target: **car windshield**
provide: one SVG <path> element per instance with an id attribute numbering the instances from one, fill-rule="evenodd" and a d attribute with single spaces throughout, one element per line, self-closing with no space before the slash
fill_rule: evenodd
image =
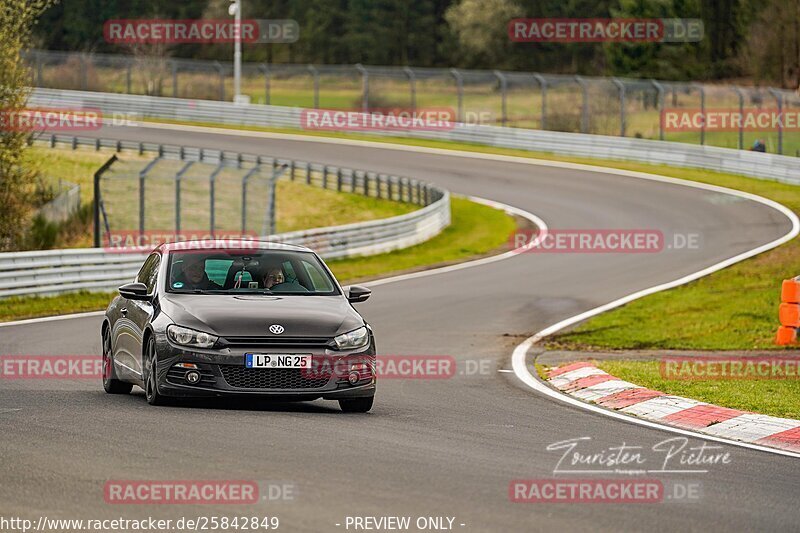
<path id="1" fill-rule="evenodd" d="M 171 252 L 169 256 L 166 291 L 173 293 L 212 294 L 281 294 L 304 295 L 337 295 L 339 291 L 333 279 L 316 255 L 310 252 L 277 250 L 215 250 L 211 251 L 189 250 Z"/>

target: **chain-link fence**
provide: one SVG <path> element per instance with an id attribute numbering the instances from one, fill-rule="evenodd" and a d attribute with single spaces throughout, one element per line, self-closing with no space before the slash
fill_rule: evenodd
<path id="1" fill-rule="evenodd" d="M 95 246 L 127 245 L 131 243 L 183 239 L 250 237 L 267 237 L 284 229 L 276 226 L 278 180 L 327 190 L 425 206 L 429 206 L 443 197 L 443 190 L 415 179 L 316 163 L 214 150 L 160 144 L 85 138 L 52 134 L 38 137 L 36 141 L 54 146 L 67 144 L 72 147 L 111 148 L 117 152 L 128 151 L 144 155 L 153 155 L 152 159 L 118 159 L 114 156 L 96 173 L 94 184 L 95 210 Z"/>
<path id="2" fill-rule="evenodd" d="M 800 110 L 800 97 L 794 92 L 766 87 L 748 87 L 619 78 L 604 78 L 517 72 L 348 65 L 245 64 L 242 70 L 242 91 L 254 103 L 311 108 L 372 110 L 391 108 L 418 109 L 449 108 L 459 122 L 655 139 L 747 149 L 761 138 L 767 152 L 789 155 L 800 155 L 800 137 L 797 124 L 783 123 L 712 127 L 710 123 L 672 124 L 663 118 L 668 111 L 683 112 L 683 119 L 694 113 L 763 111 L 774 116 Z M 158 57 L 71 53 L 33 50 L 28 53 L 35 86 L 43 87 L 214 100 L 232 100 L 233 70 L 231 63 Z"/>

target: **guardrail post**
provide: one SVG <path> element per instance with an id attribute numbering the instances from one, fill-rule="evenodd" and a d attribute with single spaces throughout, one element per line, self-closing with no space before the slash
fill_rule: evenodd
<path id="1" fill-rule="evenodd" d="M 294 172 L 295 174 L 295 161 L 291 159 L 290 163 L 290 167 L 289 176 L 290 181 L 294 181 L 295 179 Z"/>
<path id="2" fill-rule="evenodd" d="M 544 130 L 546 129 L 547 117 L 547 89 L 548 85 L 546 79 L 541 75 L 537 73 L 534 73 L 533 76 L 537 81 L 539 83 L 541 95 L 541 129 Z"/>
<path id="3" fill-rule="evenodd" d="M 260 172 L 260 160 L 256 165 L 256 166 L 245 174 L 242 179 L 242 191 L 241 214 L 241 232 L 243 236 L 246 234 L 247 222 L 247 185 L 251 176 L 259 172 Z"/>
<path id="4" fill-rule="evenodd" d="M 376 197 L 380 199 L 382 196 L 381 187 L 382 189 L 382 182 L 381 175 L 377 174 L 375 178 L 376 182 Z"/>
<path id="5" fill-rule="evenodd" d="M 220 161 L 218 165 L 210 175 L 209 179 L 210 215 L 210 220 L 209 224 L 211 237 L 213 238 L 215 234 L 215 183 L 217 175 L 221 172 L 224 167 L 224 153 L 220 152 Z"/>
<path id="6" fill-rule="evenodd" d="M 500 82 L 500 103 L 501 114 L 500 124 L 505 126 L 508 119 L 508 109 L 506 105 L 506 101 L 508 96 L 508 81 L 503 73 L 498 70 L 491 71 Z"/>
<path id="7" fill-rule="evenodd" d="M 171 69 L 172 73 L 172 96 L 176 98 L 179 97 L 178 84 L 178 66 L 176 60 L 170 60 Z"/>
<path id="8" fill-rule="evenodd" d="M 366 68 L 359 63 L 354 66 L 358 70 L 362 77 L 362 110 L 365 114 L 369 112 L 369 74 Z"/>
<path id="9" fill-rule="evenodd" d="M 81 90 L 88 90 L 88 68 L 86 56 L 85 54 L 80 54 L 80 84 Z"/>
<path id="10" fill-rule="evenodd" d="M 778 107 L 779 120 L 778 123 L 778 146 L 777 153 L 781 155 L 783 154 L 783 123 L 784 119 L 782 111 L 783 109 L 783 97 L 782 93 L 774 88 L 770 87 L 769 86 L 768 91 L 775 99 Z"/>
<path id="11" fill-rule="evenodd" d="M 370 177 L 371 179 L 370 173 L 365 171 L 363 174 L 364 179 L 363 180 L 363 195 L 367 197 L 369 197 L 369 187 Z"/>
<path id="12" fill-rule="evenodd" d="M 351 178 L 350 183 L 350 191 L 351 193 L 355 193 L 357 184 L 356 185 L 357 175 L 357 171 L 351 169 L 350 174 Z"/>
<path id="13" fill-rule="evenodd" d="M 703 85 L 695 83 L 691 84 L 691 86 L 696 87 L 700 94 L 700 103 L 701 115 L 703 118 L 701 125 L 700 136 L 700 144 L 703 145 L 705 144 L 705 119 L 706 115 L 705 110 L 705 90 Z"/>
<path id="14" fill-rule="evenodd" d="M 457 92 L 457 102 L 458 116 L 457 121 L 464 123 L 463 108 L 463 77 L 459 71 L 455 68 L 451 68 L 449 71 L 454 78 L 456 82 Z"/>
<path id="15" fill-rule="evenodd" d="M 155 158 L 144 167 L 139 173 L 139 230 L 140 236 L 144 236 L 145 226 L 145 200 L 146 196 L 145 189 L 145 182 L 146 176 L 150 171 L 160 160 L 160 158 Z"/>
<path id="16" fill-rule="evenodd" d="M 43 87 L 43 65 L 41 59 L 37 54 L 36 64 L 37 80 L 37 86 L 42 87 Z"/>
<path id="17" fill-rule="evenodd" d="M 342 171 L 340 167 L 337 170 L 336 174 L 337 178 L 337 191 L 340 192 L 342 191 L 342 184 L 343 186 L 342 179 L 343 181 L 342 175 Z"/>
<path id="18" fill-rule="evenodd" d="M 270 105 L 270 72 L 268 64 L 265 63 L 259 66 L 259 70 L 264 73 L 265 83 L 265 105 Z"/>
<path id="19" fill-rule="evenodd" d="M 409 82 L 410 96 L 410 100 L 412 112 L 416 110 L 416 78 L 415 74 L 411 68 L 407 66 L 403 67 L 404 72 L 408 78 Z"/>
<path id="20" fill-rule="evenodd" d="M 387 184 L 387 190 L 388 198 L 389 200 L 393 200 L 393 176 L 389 175 L 386 182 Z"/>
<path id="21" fill-rule="evenodd" d="M 418 180 L 416 183 L 416 190 L 417 204 L 421 206 L 421 184 Z"/>
<path id="22" fill-rule="evenodd" d="M 306 163 L 306 167 L 305 182 L 308 185 L 312 184 L 311 183 L 311 163 Z"/>
<path id="23" fill-rule="evenodd" d="M 589 127 L 589 112 L 588 89 L 586 82 L 581 76 L 576 75 L 574 78 L 581 88 L 582 94 L 581 119 L 581 133 L 588 133 Z"/>
<path id="24" fill-rule="evenodd" d="M 220 101 L 225 101 L 225 83 L 224 68 L 219 61 L 214 61 L 214 65 L 217 69 L 220 79 L 219 81 Z"/>
<path id="25" fill-rule="evenodd" d="M 625 138 L 626 132 L 626 112 L 625 108 L 626 104 L 626 94 L 625 85 L 618 78 L 612 77 L 611 80 L 617 87 L 619 92 L 620 114 L 620 136 Z"/>
<path id="26" fill-rule="evenodd" d="M 269 215 L 265 217 L 264 224 L 262 228 L 262 233 L 265 235 L 274 235 L 276 232 L 276 215 L 275 211 L 276 199 L 276 183 L 280 176 L 285 172 L 288 167 L 285 163 L 277 167 L 277 161 L 273 161 L 273 172 L 268 183 L 268 195 L 269 193 L 268 203 Z"/>
<path id="27" fill-rule="evenodd" d="M 738 133 L 738 149 L 742 150 L 744 146 L 743 137 L 743 131 L 744 109 L 744 94 L 741 88 L 737 86 L 733 86 L 732 88 L 736 93 L 738 97 L 739 107 L 739 115 L 740 117 Z"/>
<path id="28" fill-rule="evenodd" d="M 94 203 L 93 207 L 94 213 L 94 247 L 100 247 L 101 243 L 100 232 L 100 218 L 102 206 L 102 200 L 100 184 L 100 180 L 102 176 L 113 164 L 118 159 L 115 153 L 94 173 L 93 180 L 93 187 Z"/>
<path id="29" fill-rule="evenodd" d="M 501 125 L 506 127 L 507 119 L 507 78 L 502 72 L 498 70 L 494 70 L 493 73 L 500 83 L 501 93 Z"/>
<path id="30" fill-rule="evenodd" d="M 327 165 L 323 165 L 322 183 L 322 187 L 323 189 L 327 189 L 328 181 L 328 167 Z"/>
<path id="31" fill-rule="evenodd" d="M 652 78 L 650 81 L 655 88 L 657 92 L 657 107 L 659 114 L 659 140 L 664 140 L 664 131 L 663 116 L 665 101 L 664 103 L 665 93 L 664 88 L 662 84 Z"/>
<path id="32" fill-rule="evenodd" d="M 318 70 L 313 64 L 309 64 L 307 68 L 311 73 L 313 77 L 313 81 L 314 109 L 319 109 L 319 74 Z"/>
<path id="33" fill-rule="evenodd" d="M 176 236 L 180 234 L 181 228 L 181 184 L 182 178 L 185 173 L 195 162 L 191 161 L 185 164 L 182 169 L 178 171 L 175 176 L 175 230 Z"/>

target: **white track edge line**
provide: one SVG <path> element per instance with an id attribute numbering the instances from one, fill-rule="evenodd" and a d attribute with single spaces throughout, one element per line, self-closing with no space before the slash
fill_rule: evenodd
<path id="1" fill-rule="evenodd" d="M 360 284 L 369 287 L 450 272 L 472 267 L 479 266 L 514 257 L 520 253 L 515 250 L 511 250 L 500 254 L 437 268 L 378 279 Z M 518 208 L 490 200 L 478 197 L 468 196 L 471 201 L 501 210 L 511 215 L 515 215 L 526 218 L 536 225 L 540 231 L 547 231 L 547 225 L 540 217 Z M 102 316 L 105 311 L 92 311 L 90 312 L 35 318 L 4 322 L 0 322 L 0 327 L 16 326 L 54 321 Z M 535 245 L 538 239 L 534 239 L 531 243 L 526 243 L 525 247 Z"/>
<path id="2" fill-rule="evenodd" d="M 800 458 L 800 454 L 778 449 L 723 438 L 664 425 L 623 414 L 583 402 L 549 388 L 538 380 L 528 371 L 525 360 L 528 349 L 541 339 L 571 325 L 644 296 L 685 284 L 776 247 L 792 239 L 800 233 L 800 221 L 792 211 L 777 202 L 746 192 L 698 182 L 615 168 L 515 156 L 425 147 L 384 142 L 334 138 L 331 137 L 181 125 L 146 122 L 136 127 L 163 129 L 184 129 L 190 131 L 335 144 L 341 144 L 510 162 L 611 174 L 651 180 L 724 193 L 752 200 L 774 208 L 786 216 L 792 222 L 792 229 L 781 238 L 713 265 L 695 273 L 673 281 L 642 290 L 556 323 L 530 337 L 516 347 L 512 355 L 512 367 L 515 374 L 521 381 L 540 393 L 581 408 L 644 426 L 771 453 Z M 467 268 L 508 258 L 515 255 L 513 250 L 500 255 L 451 266 L 377 280 L 367 284 L 373 286 Z M 474 201 L 495 206 L 504 206 L 506 211 L 528 218 L 543 230 L 548 228 L 539 217 L 520 209 L 493 201 L 470 197 Z M 0 327 L 5 326 L 98 315 L 101 311 L 86 313 L 0 323 Z"/>
<path id="3" fill-rule="evenodd" d="M 666 425 L 605 408 L 577 399 L 565 393 L 557 391 L 544 383 L 532 374 L 527 367 L 526 360 L 528 350 L 536 343 L 544 338 L 565 328 L 579 322 L 648 295 L 685 284 L 723 269 L 731 265 L 774 248 L 792 239 L 800 233 L 800 221 L 793 211 L 774 201 L 748 193 L 700 183 L 695 184 L 684 180 L 677 180 L 684 185 L 727 193 L 746 198 L 774 208 L 786 216 L 792 222 L 792 229 L 785 235 L 771 242 L 735 256 L 694 273 L 672 281 L 641 290 L 556 323 L 540 331 L 519 344 L 512 353 L 512 367 L 517 378 L 537 392 L 573 406 L 631 423 L 707 440 L 794 458 L 800 458 L 799 453 L 726 438 Z"/>

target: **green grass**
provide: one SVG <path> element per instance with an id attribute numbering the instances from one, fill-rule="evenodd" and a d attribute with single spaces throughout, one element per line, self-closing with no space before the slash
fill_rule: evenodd
<path id="1" fill-rule="evenodd" d="M 11 297 L 3 299 L 0 308 L 0 321 L 17 320 L 21 319 L 75 313 L 105 309 L 113 297 L 112 293 L 99 293 L 79 292 L 53 296 L 31 297 Z"/>
<path id="2" fill-rule="evenodd" d="M 728 350 L 782 349 L 773 342 L 777 328 L 781 280 L 795 276 L 800 262 L 800 240 L 796 239 L 777 248 L 681 287 L 649 296 L 598 316 L 570 331 L 553 338 L 549 344 L 564 349 L 667 349 Z M 775 200 L 796 212 L 800 211 L 800 187 L 705 171 L 693 171 L 682 169 L 656 169 L 657 173 L 719 185 L 757 194 Z M 645 170 L 643 165 L 620 165 L 634 170 Z"/>
<path id="3" fill-rule="evenodd" d="M 410 248 L 373 256 L 331 261 L 329 265 L 339 280 L 353 280 L 383 276 L 396 272 L 420 269 L 425 267 L 456 262 L 482 255 L 501 248 L 508 242 L 509 235 L 515 230 L 515 221 L 501 211 L 464 199 L 455 197 L 451 198 L 452 222 L 441 234 L 430 240 Z"/>
<path id="4" fill-rule="evenodd" d="M 697 381 L 664 379 L 661 375 L 658 361 L 632 361 L 604 360 L 596 363 L 599 368 L 621 379 L 656 390 L 675 395 L 687 397 L 725 407 L 781 417 L 800 419 L 800 389 L 796 380 L 729 380 Z"/>
<path id="5" fill-rule="evenodd" d="M 781 247 L 679 288 L 653 295 L 597 317 L 573 330 L 554 339 L 558 346 L 568 349 L 608 348 L 643 349 L 777 349 L 774 343 L 781 280 L 795 275 L 800 259 L 800 242 L 795 240 Z M 777 201 L 796 211 L 800 211 L 800 187 L 709 171 L 630 162 L 570 157 L 461 143 L 399 138 L 379 138 L 366 135 L 316 132 L 302 132 L 313 135 L 395 143 L 582 163 L 652 173 L 719 185 L 754 193 Z M 233 128 L 248 130 L 295 133 L 299 131 L 286 128 Z"/>
<path id="6" fill-rule="evenodd" d="M 287 179 L 278 181 L 276 195 L 276 231 L 283 232 L 375 220 L 405 214 L 417 209 L 416 205 L 335 191 L 335 180 L 331 180 L 328 190 Z M 93 176 L 96 170 L 112 156 L 112 150 L 75 150 L 34 146 L 27 153 L 28 164 L 55 182 L 61 179 L 81 186 L 81 202 L 87 204 L 93 200 Z M 138 228 L 138 204 L 128 200 L 138 197 L 138 181 L 121 177 L 137 172 L 152 158 L 129 152 L 118 154 L 120 161 L 113 166 L 112 179 L 103 181 L 103 195 L 113 231 Z M 183 231 L 204 233 L 210 225 L 208 204 L 209 190 L 207 176 L 215 167 L 208 165 L 194 165 L 182 188 L 182 218 L 194 224 Z M 245 170 L 227 169 L 217 176 L 215 228 L 220 232 L 235 233 L 241 231 L 241 180 Z M 164 233 L 174 228 L 174 186 L 171 179 L 152 179 L 148 186 L 146 227 Z M 265 211 L 263 206 L 267 196 L 266 179 L 251 179 L 248 191 L 248 230 L 260 232 Z M 91 228 L 85 228 L 85 235 L 71 235 L 68 241 L 58 243 L 58 247 L 91 246 Z M 157 166 L 161 177 L 169 178 L 182 167 L 181 162 L 165 161 Z M 301 172 L 297 169 L 295 179 L 302 180 Z"/>
<path id="7" fill-rule="evenodd" d="M 609 84 L 589 84 L 589 133 L 609 135 L 620 134 L 620 107 L 616 88 Z M 576 83 L 551 86 L 547 92 L 548 128 L 560 131 L 580 131 L 581 94 Z M 541 91 L 531 78 L 529 86 L 512 86 L 507 93 L 506 106 L 508 124 L 515 127 L 541 128 Z M 488 77 L 484 82 L 467 84 L 464 88 L 463 108 L 468 120 L 488 114 L 490 123 L 500 125 L 503 101 L 495 79 Z M 320 77 L 319 104 L 321 108 L 360 109 L 362 102 L 361 80 L 358 76 L 324 75 Z M 178 94 L 173 94 L 171 74 L 165 71 L 161 74 L 163 96 L 217 100 L 219 96 L 219 79 L 214 72 L 178 72 Z M 310 108 L 314 105 L 312 75 L 297 74 L 289 77 L 277 75 L 270 79 L 270 103 L 274 105 Z M 418 79 L 416 85 L 416 101 L 418 108 L 459 108 L 454 78 L 447 76 Z M 660 113 L 643 99 L 628 98 L 626 105 L 626 135 L 653 139 L 659 138 Z M 370 100 L 373 107 L 410 107 L 411 100 L 408 79 L 379 77 L 370 78 Z M 126 76 L 123 69 L 96 67 L 90 70 L 89 90 L 127 92 Z M 45 86 L 76 89 L 80 87 L 75 68 L 62 65 L 44 68 Z M 264 76 L 245 73 L 242 79 L 242 93 L 249 95 L 254 104 L 266 103 Z M 707 108 L 738 108 L 738 98 L 734 92 L 723 88 L 707 92 L 706 103 Z M 667 95 L 665 106 L 699 110 L 700 100 L 697 90 L 687 94 Z M 738 144 L 738 132 L 706 132 L 706 145 L 736 148 Z M 777 152 L 777 132 L 744 132 L 744 146 L 748 149 L 756 138 L 765 139 L 768 152 Z M 783 154 L 794 155 L 800 148 L 800 135 L 792 131 L 784 131 Z M 665 140 L 700 144 L 700 132 L 665 132 Z M 144 72 L 134 72 L 131 89 L 134 93 L 143 94 L 146 76 Z M 224 81 L 226 99 L 233 95 L 233 79 L 228 75 Z M 773 99 L 768 99 L 766 106 L 774 105 Z"/>
<path id="8" fill-rule="evenodd" d="M 781 279 L 797 276 L 797 266 L 800 262 L 800 240 L 796 239 L 780 247 L 684 286 L 644 298 L 594 318 L 573 330 L 554 338 L 549 345 L 567 349 L 780 349 L 774 344 Z M 704 170 L 630 162 L 566 156 L 464 143 L 393 137 L 375 137 L 361 134 L 318 132 L 301 132 L 295 129 L 224 126 L 217 124 L 201 124 L 211 127 L 343 138 L 524 157 L 578 163 L 650 173 L 717 185 L 754 193 L 779 202 L 796 212 L 800 212 L 800 187 L 740 176 Z"/>
<path id="9" fill-rule="evenodd" d="M 501 211 L 460 198 L 451 198 L 452 224 L 440 234 L 426 242 L 409 248 L 375 256 L 331 261 L 329 265 L 341 283 L 345 284 L 357 280 L 387 275 L 397 272 L 423 269 L 485 255 L 503 248 L 516 226 L 514 219 Z M 105 309 L 115 293 L 80 293 L 41 297 L 15 297 L 2 300 L 0 308 L 0 321 L 4 321 Z"/>

